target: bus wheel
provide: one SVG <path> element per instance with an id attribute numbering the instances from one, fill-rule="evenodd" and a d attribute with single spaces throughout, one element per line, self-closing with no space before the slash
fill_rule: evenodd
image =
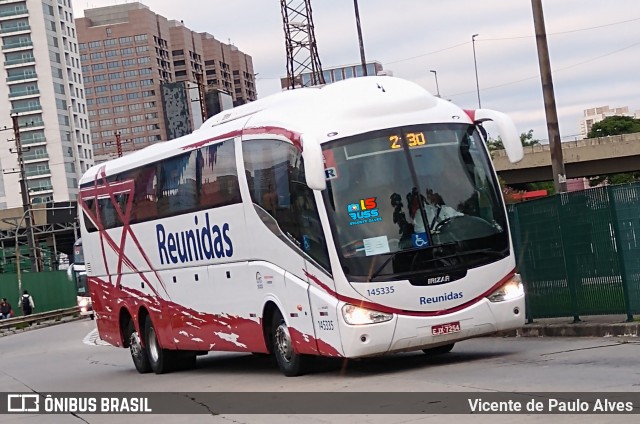
<path id="1" fill-rule="evenodd" d="M 273 317 L 272 326 L 272 330 L 273 352 L 279 368 L 285 376 L 290 377 L 302 375 L 307 371 L 310 357 L 295 353 L 290 335 L 289 330 L 280 311 L 276 311 Z"/>
<path id="2" fill-rule="evenodd" d="M 147 316 L 145 323 L 145 331 L 146 351 L 151 369 L 157 374 L 162 374 L 173 370 L 175 363 L 174 352 L 170 350 L 164 349 L 159 344 L 154 325 L 151 320 L 150 316 Z"/>
<path id="3" fill-rule="evenodd" d="M 445 354 L 450 352 L 454 346 L 455 342 L 450 344 L 444 345 L 432 348 L 424 349 L 423 350 L 424 353 L 428 355 L 440 355 Z"/>
<path id="4" fill-rule="evenodd" d="M 127 331 L 129 342 L 129 347 L 132 359 L 136 368 L 139 373 L 147 373 L 151 371 L 151 369 L 146 349 L 142 346 L 140 337 L 134 326 L 131 321 L 128 326 Z"/>

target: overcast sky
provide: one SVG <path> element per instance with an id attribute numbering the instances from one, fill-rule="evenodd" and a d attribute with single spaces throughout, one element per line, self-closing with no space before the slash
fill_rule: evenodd
<path id="1" fill-rule="evenodd" d="M 414 81 L 436 94 L 435 75 L 429 71 L 436 69 L 440 95 L 465 108 L 478 107 L 471 36 L 476 33 L 476 53 L 482 107 L 504 111 L 513 118 L 521 133 L 533 128 L 535 139 L 548 139 L 530 0 L 359 0 L 359 8 L 367 60 L 378 60 L 396 76 Z M 546 26 L 562 140 L 573 140 L 578 133 L 578 120 L 586 108 L 608 105 L 612 107 L 628 106 L 632 112 L 640 110 L 640 0 L 543 0 Z M 171 19 L 181 20 L 192 30 L 212 33 L 220 41 L 233 43 L 242 51 L 252 56 L 257 79 L 258 97 L 280 92 L 279 78 L 286 75 L 286 57 L 280 3 L 276 0 L 147 0 L 142 2 L 155 12 Z M 312 0 L 313 17 L 322 67 L 359 63 L 360 58 L 352 0 Z M 74 0 L 75 15 L 79 17 L 84 9 L 124 3 L 124 0 Z"/>

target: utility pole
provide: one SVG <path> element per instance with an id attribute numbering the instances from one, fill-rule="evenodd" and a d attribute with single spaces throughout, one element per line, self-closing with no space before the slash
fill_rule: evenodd
<path id="1" fill-rule="evenodd" d="M 356 21 L 357 31 L 358 35 L 360 52 L 361 60 L 363 71 L 363 75 L 366 76 L 368 75 L 366 64 L 365 54 L 363 42 L 363 38 L 361 28 L 359 12 L 358 4 L 358 0 L 354 0 L 354 5 Z"/>
<path id="2" fill-rule="evenodd" d="M 545 111 L 550 149 L 554 186 L 556 193 L 561 193 L 566 192 L 566 176 L 559 130 L 557 111 L 548 49 L 543 10 L 541 0 L 532 0 L 532 5 L 537 47 L 544 101 Z"/>
<path id="3" fill-rule="evenodd" d="M 119 132 L 116 132 L 115 136 L 116 140 L 117 156 L 118 157 L 122 157 L 123 151 L 122 153 L 122 149 L 121 136 Z"/>
<path id="4" fill-rule="evenodd" d="M 23 205 L 25 228 L 27 235 L 28 246 L 31 257 L 31 270 L 35 272 L 40 272 L 39 260 L 39 256 L 36 250 L 36 243 L 33 231 L 33 226 L 34 222 L 30 199 L 29 195 L 23 156 L 23 148 L 21 142 L 18 115 L 13 115 L 12 119 L 14 135 L 14 139 L 16 146 L 16 150 L 18 161 L 20 177 L 20 187 Z M 16 252 L 19 248 L 16 242 Z M 20 267 L 19 262 L 15 266 Z M 20 230 L 18 226 L 16 233 Z"/>
<path id="5" fill-rule="evenodd" d="M 206 103 L 206 93 L 203 75 L 201 72 L 196 75 L 196 79 L 198 87 L 199 98 L 202 120 L 203 124 L 208 118 Z"/>

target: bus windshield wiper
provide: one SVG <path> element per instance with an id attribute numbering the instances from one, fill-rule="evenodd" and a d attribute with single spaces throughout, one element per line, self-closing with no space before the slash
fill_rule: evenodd
<path id="1" fill-rule="evenodd" d="M 437 246 L 432 247 L 434 253 L 432 257 L 427 259 L 417 261 L 410 270 L 397 273 L 389 274 L 388 277 L 401 277 L 414 275 L 421 272 L 433 272 L 435 269 L 415 269 L 417 264 L 422 268 L 428 264 L 448 261 L 452 259 L 459 259 L 459 261 L 454 261 L 446 265 L 444 269 L 449 270 L 454 270 L 468 267 L 469 261 L 464 259 L 467 256 L 477 254 L 483 254 L 500 259 L 506 257 L 505 252 L 498 252 L 490 248 L 477 249 L 464 251 L 456 251 L 450 254 L 442 255 L 437 254 L 437 248 L 442 247 L 460 246 L 458 243 L 450 243 L 445 245 Z M 413 252 L 416 254 L 426 249 L 412 249 L 392 253 L 390 257 L 385 260 L 368 279 L 371 281 L 375 280 L 381 273 L 390 261 L 396 257 L 400 253 L 406 253 Z"/>
<path id="2" fill-rule="evenodd" d="M 396 258 L 398 254 L 411 253 L 417 255 L 421 252 L 423 252 L 430 249 L 434 249 L 452 246 L 456 243 L 446 243 L 448 244 L 437 246 L 433 246 L 426 248 L 422 247 L 402 250 L 390 253 L 387 253 L 387 255 L 391 255 L 370 275 L 369 280 L 373 280 L 375 278 L 380 275 L 380 274 L 388 264 L 392 260 Z"/>
<path id="3" fill-rule="evenodd" d="M 461 257 L 466 264 L 468 262 L 463 258 L 470 255 L 480 254 L 484 254 L 496 258 L 503 258 L 508 256 L 503 252 L 496 251 L 490 248 L 483 248 L 479 249 L 467 250 L 456 251 L 455 253 L 448 255 L 435 257 L 434 260 L 443 259 L 449 259 L 457 257 Z"/>
<path id="4" fill-rule="evenodd" d="M 374 272 L 370 275 L 369 280 L 372 280 L 378 276 L 391 260 L 392 260 L 402 251 L 398 251 L 396 252 L 390 253 L 388 258 L 377 268 L 375 272 Z"/>

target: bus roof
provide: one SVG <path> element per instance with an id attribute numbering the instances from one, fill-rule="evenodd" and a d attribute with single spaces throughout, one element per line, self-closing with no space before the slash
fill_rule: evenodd
<path id="1" fill-rule="evenodd" d="M 463 110 L 447 101 L 437 98 L 420 86 L 410 81 L 388 76 L 373 76 L 348 79 L 324 86 L 286 91 L 222 112 L 208 119 L 201 127 L 190 134 L 170 141 L 160 142 L 122 157 L 93 166 L 81 178 L 80 185 L 94 181 L 98 172 L 103 168 L 107 176 L 179 154 L 191 147 L 212 143 L 240 135 L 247 136 L 247 129 L 252 128 L 252 137 L 259 137 L 260 133 L 254 129 L 267 128 L 277 128 L 293 134 L 312 134 L 319 143 L 360 133 L 398 126 L 434 122 L 472 122 Z"/>

